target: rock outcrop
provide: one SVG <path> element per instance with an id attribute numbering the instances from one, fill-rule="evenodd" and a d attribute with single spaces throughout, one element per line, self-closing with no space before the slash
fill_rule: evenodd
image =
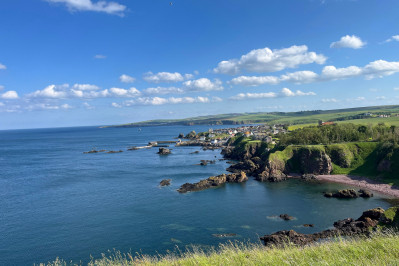
<path id="1" fill-rule="evenodd" d="M 294 217 L 287 214 L 280 214 L 279 217 L 284 220 L 287 221 L 296 219 Z"/>
<path id="2" fill-rule="evenodd" d="M 224 174 L 217 176 L 213 176 L 195 183 L 186 183 L 181 186 L 177 191 L 181 193 L 184 193 L 192 191 L 198 191 L 210 188 L 219 186 L 225 183 L 240 183 L 245 182 L 249 179 L 248 178 L 244 172 L 239 173 L 241 174 Z"/>
<path id="3" fill-rule="evenodd" d="M 343 190 L 339 190 L 338 192 L 334 193 L 327 192 L 323 194 L 325 195 L 323 196 L 330 198 L 330 197 L 339 198 L 355 198 L 359 197 L 359 196 L 355 190 L 351 189 L 347 189 Z"/>
<path id="4" fill-rule="evenodd" d="M 165 179 L 160 182 L 160 186 L 169 186 L 171 183 L 171 179 Z"/>
<path id="5" fill-rule="evenodd" d="M 364 189 L 361 189 L 357 192 L 359 192 L 359 196 L 365 198 L 369 198 L 374 196 L 372 192 Z"/>
<path id="6" fill-rule="evenodd" d="M 371 228 L 375 228 L 383 216 L 384 210 L 380 208 L 376 208 L 363 212 L 362 216 L 356 220 L 349 218 L 335 222 L 334 225 L 334 229 L 326 230 L 318 233 L 310 234 L 304 234 L 298 233 L 292 230 L 286 231 L 281 231 L 268 235 L 266 235 L 260 238 L 266 246 L 282 246 L 288 243 L 301 246 L 306 245 L 325 238 L 340 236 L 347 236 L 364 235 L 369 233 Z"/>
<path id="7" fill-rule="evenodd" d="M 159 148 L 158 154 L 162 155 L 166 155 L 171 154 L 171 153 L 170 149 L 164 148 Z"/>
<path id="8" fill-rule="evenodd" d="M 330 157 L 323 151 L 319 149 L 309 149 L 303 148 L 299 150 L 299 160 L 301 167 L 302 173 L 305 174 L 313 174 L 317 175 L 330 174 L 332 170 L 332 163 Z"/>

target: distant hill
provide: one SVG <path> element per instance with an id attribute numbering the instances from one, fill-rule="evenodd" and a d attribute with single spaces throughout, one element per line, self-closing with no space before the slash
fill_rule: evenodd
<path id="1" fill-rule="evenodd" d="M 157 126 L 184 125 L 223 125 L 246 124 L 264 123 L 275 124 L 286 124 L 293 125 L 318 123 L 318 121 L 345 121 L 358 123 L 364 120 L 368 123 L 381 122 L 385 121 L 377 116 L 382 115 L 389 115 L 392 117 L 383 118 L 391 124 L 399 125 L 399 117 L 395 116 L 399 114 L 399 105 L 392 105 L 388 106 L 378 106 L 351 108 L 344 109 L 326 110 L 301 111 L 297 112 L 274 112 L 240 113 L 224 114 L 203 116 L 181 119 L 176 119 L 170 120 L 166 119 L 158 120 L 150 120 L 141 122 L 108 126 L 103 127 L 134 127 Z"/>

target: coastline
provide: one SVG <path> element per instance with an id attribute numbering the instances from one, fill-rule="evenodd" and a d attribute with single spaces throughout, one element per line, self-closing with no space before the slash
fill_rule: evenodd
<path id="1" fill-rule="evenodd" d="M 363 177 L 346 175 L 318 175 L 318 180 L 323 181 L 336 183 L 345 184 L 358 187 L 363 188 L 377 192 L 397 198 L 399 198 L 399 188 L 367 178 Z"/>

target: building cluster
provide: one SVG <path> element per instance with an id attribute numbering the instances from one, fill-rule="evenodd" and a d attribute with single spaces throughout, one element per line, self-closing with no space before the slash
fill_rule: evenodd
<path id="1" fill-rule="evenodd" d="M 283 125 L 255 125 L 251 126 L 244 126 L 232 128 L 214 129 L 209 129 L 208 133 L 209 133 L 208 138 L 214 138 L 217 136 L 224 136 L 219 138 L 219 140 L 225 140 L 235 136 L 238 134 L 242 134 L 255 140 L 261 140 L 270 143 L 274 142 L 273 137 L 280 133 L 287 133 L 287 131 Z"/>

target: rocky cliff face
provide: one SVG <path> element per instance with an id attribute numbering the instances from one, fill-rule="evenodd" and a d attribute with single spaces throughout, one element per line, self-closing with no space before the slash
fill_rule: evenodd
<path id="1" fill-rule="evenodd" d="M 326 152 L 320 149 L 314 149 L 301 148 L 298 152 L 299 161 L 302 174 L 313 174 L 317 175 L 326 174 L 330 174 L 332 170 L 332 163 L 330 157 L 326 153 Z"/>

